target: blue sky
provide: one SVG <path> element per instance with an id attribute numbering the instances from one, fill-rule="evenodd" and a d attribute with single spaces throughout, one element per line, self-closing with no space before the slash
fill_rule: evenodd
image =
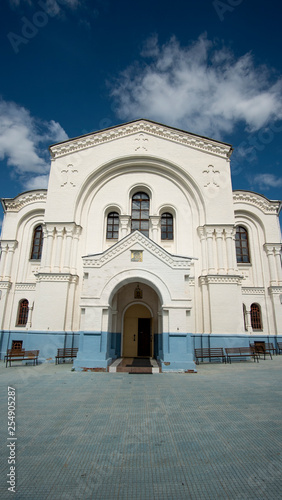
<path id="1" fill-rule="evenodd" d="M 96 0 L 2 0 L 0 21 L 1 27 L 0 59 L 1 63 L 0 94 L 0 164 L 1 174 L 0 197 L 13 197 L 25 190 L 46 187 L 50 165 L 48 146 L 53 143 L 139 118 L 145 118 L 233 144 L 234 150 L 231 160 L 233 188 L 258 191 L 271 199 L 282 199 L 282 173 L 281 169 L 282 137 L 282 84 L 281 29 L 282 7 L 279 1 L 221 0 L 128 1 Z"/>

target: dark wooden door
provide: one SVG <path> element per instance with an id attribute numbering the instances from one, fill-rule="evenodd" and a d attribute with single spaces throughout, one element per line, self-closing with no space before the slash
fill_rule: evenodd
<path id="1" fill-rule="evenodd" d="M 150 349 L 151 326 L 151 322 L 150 318 L 138 318 L 138 356 L 151 356 Z"/>

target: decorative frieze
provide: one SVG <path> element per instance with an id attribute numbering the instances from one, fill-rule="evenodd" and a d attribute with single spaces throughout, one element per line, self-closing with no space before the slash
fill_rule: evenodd
<path id="1" fill-rule="evenodd" d="M 242 294 L 245 295 L 265 295 L 265 288 L 263 287 L 242 287 Z"/>
<path id="2" fill-rule="evenodd" d="M 5 212 L 17 212 L 24 207 L 32 203 L 41 202 L 46 202 L 47 196 L 47 192 L 48 191 L 45 189 L 27 192 L 21 194 L 12 199 L 7 198 L 2 200 Z"/>
<path id="3" fill-rule="evenodd" d="M 35 291 L 36 289 L 36 284 L 34 283 L 16 283 L 15 286 L 15 291 Z"/>
<path id="4" fill-rule="evenodd" d="M 263 196 L 256 193 L 245 191 L 237 190 L 233 192 L 233 197 L 234 203 L 245 203 L 249 204 L 258 208 L 265 214 L 278 214 L 280 209 L 281 203 L 280 201 L 269 200 Z"/>
<path id="5" fill-rule="evenodd" d="M 67 273 L 45 273 L 40 272 L 36 274 L 37 282 L 63 282 L 76 283 L 78 280 L 78 276 Z"/>
<path id="6" fill-rule="evenodd" d="M 135 134 L 137 134 L 136 151 L 146 151 L 148 139 L 142 134 L 148 134 L 177 143 L 188 146 L 201 151 L 210 153 L 223 158 L 227 159 L 231 156 L 232 149 L 230 145 L 219 142 L 213 140 L 189 133 L 146 120 L 140 120 L 89 134 L 73 139 L 61 143 L 50 147 L 50 151 L 53 159 L 75 152 Z"/>
<path id="7" fill-rule="evenodd" d="M 215 284 L 234 284 L 241 285 L 242 280 L 242 276 L 234 275 L 208 275 L 204 276 L 200 276 L 199 279 L 200 285 Z"/>
<path id="8" fill-rule="evenodd" d="M 135 231 L 103 253 L 91 256 L 87 256 L 83 257 L 84 267 L 101 267 L 111 260 L 119 255 L 128 249 L 134 250 L 130 248 L 137 243 L 142 245 L 142 250 L 145 249 L 174 269 L 186 269 L 190 268 L 191 257 L 186 257 L 174 256 L 167 252 L 151 240 L 138 231 Z"/>

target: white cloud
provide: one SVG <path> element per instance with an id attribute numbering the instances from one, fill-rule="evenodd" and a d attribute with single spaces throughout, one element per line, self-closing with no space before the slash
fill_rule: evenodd
<path id="1" fill-rule="evenodd" d="M 31 116 L 29 111 L 13 102 L 8 102 L 0 99 L 0 160 L 6 160 L 8 166 L 12 169 L 11 173 L 18 176 L 24 186 L 33 182 L 39 182 L 39 178 L 45 182 L 50 168 L 50 162 L 47 149 L 49 144 L 66 140 L 68 137 L 60 124 L 52 120 L 48 122 L 40 120 Z"/>
<path id="2" fill-rule="evenodd" d="M 274 82 L 270 71 L 264 66 L 256 67 L 250 52 L 238 58 L 224 46 L 218 47 L 216 43 L 209 40 L 203 35 L 188 47 L 181 47 L 174 37 L 167 43 L 160 47 L 156 34 L 151 39 L 147 40 L 141 53 L 141 63 L 136 63 L 126 68 L 111 86 L 111 95 L 116 103 L 118 116 L 122 119 L 148 118 L 204 135 L 210 135 L 216 138 L 221 138 L 223 134 L 232 132 L 238 123 L 243 123 L 247 132 L 253 132 L 273 121 L 282 119 L 282 78 L 277 78 Z"/>
<path id="3" fill-rule="evenodd" d="M 258 185 L 260 189 L 263 189 L 278 188 L 282 187 L 282 177 L 278 177 L 273 174 L 267 173 L 263 173 L 261 174 L 257 174 L 253 179 L 253 184 Z"/>

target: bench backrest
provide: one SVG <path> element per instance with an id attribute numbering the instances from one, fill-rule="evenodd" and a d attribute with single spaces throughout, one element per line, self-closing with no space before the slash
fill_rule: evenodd
<path id="1" fill-rule="evenodd" d="M 60 355 L 64 355 L 73 354 L 78 352 L 78 348 L 58 348 L 58 356 Z"/>
<path id="2" fill-rule="evenodd" d="M 223 348 L 195 348 L 195 352 L 196 356 L 200 356 L 199 357 L 203 354 L 204 355 L 211 355 L 209 354 L 215 355 L 217 354 L 225 356 L 224 355 Z"/>
<path id="3" fill-rule="evenodd" d="M 9 356 L 13 355 L 14 356 L 23 356 L 25 353 L 25 349 L 21 349 L 15 348 L 17 349 L 8 349 L 7 351 L 7 355 Z"/>

